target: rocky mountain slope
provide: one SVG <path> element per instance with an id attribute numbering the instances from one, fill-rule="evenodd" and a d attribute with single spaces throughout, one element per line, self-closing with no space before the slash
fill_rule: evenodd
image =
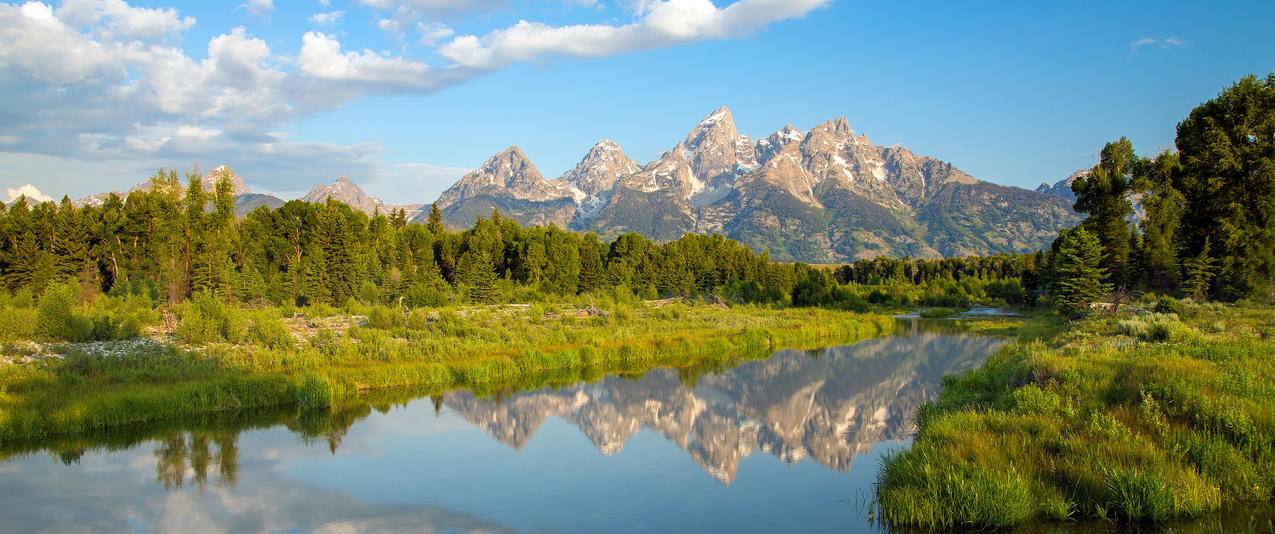
<path id="1" fill-rule="evenodd" d="M 573 169 L 554 179 L 546 179 L 518 147 L 512 146 L 495 155 L 443 192 L 436 203 L 448 227 L 465 228 L 496 210 L 524 225 L 555 225 L 573 230 L 597 232 L 603 239 L 634 231 L 656 240 L 673 240 L 687 233 L 722 234 L 783 261 L 840 262 L 879 256 L 934 257 L 1033 251 L 1047 245 L 1061 229 L 1078 223 L 1069 186 L 1084 170 L 1054 185 L 1043 184 L 1035 191 L 980 181 L 949 163 L 896 146 L 880 146 L 853 130 L 844 117 L 827 121 L 805 132 L 789 125 L 757 141 L 738 132 L 730 110 L 723 106 L 705 117 L 683 139 L 654 161 L 639 166 L 615 141 L 603 139 L 593 146 Z M 316 185 L 303 199 L 314 203 L 333 199 L 370 214 L 404 208 L 416 222 L 428 219 L 429 205 L 393 206 L 369 195 L 344 176 L 333 183 Z M 209 189 L 222 174 L 230 177 L 236 194 L 236 210 L 241 216 L 260 206 L 282 206 L 282 198 L 252 193 L 229 168 L 222 165 L 203 177 Z M 87 205 L 103 201 L 104 194 L 80 200 Z M 133 189 L 149 189 L 149 180 Z"/>
<path id="2" fill-rule="evenodd" d="M 488 217 L 495 208 L 524 225 L 542 225 L 553 224 L 568 228 L 575 217 L 579 203 L 586 197 L 576 194 L 562 183 L 549 183 L 517 146 L 511 146 L 487 160 L 481 167 L 465 175 L 455 184 L 443 192 L 435 203 L 449 227 L 468 228 L 478 217 Z M 426 205 L 419 210 L 412 220 L 423 222 L 431 211 Z"/>
<path id="3" fill-rule="evenodd" d="M 1073 173 L 1067 177 L 1053 184 L 1043 183 L 1034 190 L 1037 192 L 1057 196 L 1072 202 L 1076 201 L 1076 196 L 1071 187 L 1076 180 L 1082 177 L 1087 177 L 1092 174 L 1092 169 L 1082 169 Z"/>
<path id="4" fill-rule="evenodd" d="M 368 196 L 364 190 L 348 178 L 343 176 L 331 184 L 317 184 L 301 199 L 307 202 L 323 203 L 330 199 L 344 203 L 371 216 L 377 213 L 389 215 L 396 210 L 401 209 L 410 214 L 420 209 L 421 204 L 405 205 L 395 205 L 387 204 L 379 198 Z"/>
<path id="5" fill-rule="evenodd" d="M 834 262 L 881 256 L 931 257 L 1030 251 L 1046 245 L 1058 230 L 1079 222 L 1068 201 L 1057 196 L 980 181 L 946 162 L 898 146 L 884 147 L 853 131 L 844 117 L 826 122 L 805 133 L 789 125 L 756 142 L 737 131 L 730 109 L 723 107 L 712 112 L 661 158 L 640 167 L 614 142 L 603 140 L 593 147 L 575 168 L 555 180 L 546 180 L 516 146 L 505 150 L 446 190 L 438 201 L 446 224 L 462 228 L 497 209 L 524 224 L 552 224 L 609 237 L 635 231 L 657 240 L 673 240 L 688 232 L 724 234 L 784 261 Z"/>

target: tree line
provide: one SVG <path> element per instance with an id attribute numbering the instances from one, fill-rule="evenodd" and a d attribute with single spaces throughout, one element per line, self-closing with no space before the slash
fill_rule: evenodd
<path id="1" fill-rule="evenodd" d="M 1042 291 L 1047 291 L 1060 311 L 1077 311 L 1108 295 L 1144 291 L 1194 298 L 1275 300 L 1275 73 L 1261 80 L 1249 75 L 1195 109 L 1177 127 L 1174 152 L 1167 150 L 1153 156 L 1138 157 L 1130 140 L 1123 138 L 1105 145 L 1092 172 L 1071 184 L 1076 196 L 1075 209 L 1087 217 L 1078 227 L 1063 231 L 1050 249 L 1034 258 Z"/>
<path id="2" fill-rule="evenodd" d="M 69 200 L 29 204 L 24 197 L 0 208 L 0 282 L 12 293 L 28 290 L 37 295 L 52 282 L 70 281 L 84 302 L 96 294 L 141 295 L 174 304 L 201 293 L 239 302 L 284 305 L 345 304 L 348 300 L 414 306 L 538 299 L 621 289 L 644 298 L 721 295 L 740 301 L 865 309 L 869 304 L 958 306 L 989 298 L 1014 304 L 1050 303 L 1064 313 L 1084 310 L 1095 300 L 1140 290 L 1198 298 L 1271 298 L 1275 283 L 1275 74 L 1262 80 L 1248 76 L 1194 110 L 1177 128 L 1176 150 L 1139 158 L 1126 138 L 1107 144 L 1089 176 L 1075 180 L 1076 209 L 1087 217 L 1077 228 L 1064 230 L 1049 249 L 1031 254 L 939 259 L 876 258 L 828 268 L 777 262 L 725 237 L 690 234 L 662 244 L 630 232 L 605 243 L 593 233 L 579 234 L 552 226 L 525 228 L 497 212 L 460 232 L 445 228 L 435 207 L 424 224 L 409 223 L 403 210 L 370 216 L 339 202 L 311 203 L 293 200 L 276 209 L 262 207 L 236 218 L 232 185 L 224 176 L 209 190 L 200 176 L 188 173 L 184 185 L 175 170 L 161 170 L 149 180 L 150 187 L 121 197 L 113 194 L 97 205 L 78 206 Z"/>

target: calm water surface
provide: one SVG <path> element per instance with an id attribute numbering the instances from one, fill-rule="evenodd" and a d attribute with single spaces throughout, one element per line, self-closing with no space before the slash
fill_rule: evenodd
<path id="1" fill-rule="evenodd" d="M 877 530 L 865 513 L 881 455 L 907 445 L 917 405 L 938 395 L 941 376 L 974 368 L 1002 342 L 994 337 L 937 331 L 916 321 L 896 335 L 814 351 L 788 351 L 705 375 L 658 368 L 639 377 L 605 377 L 600 381 L 481 397 L 463 390 L 404 402 L 379 402 L 329 415 L 253 414 L 68 443 L 48 444 L 0 462 L 0 530 L 11 532 L 50 531 L 277 531 L 596 532 L 847 532 Z"/>

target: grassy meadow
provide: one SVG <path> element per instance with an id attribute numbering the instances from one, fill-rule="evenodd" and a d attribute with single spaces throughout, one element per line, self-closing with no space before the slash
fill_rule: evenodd
<path id="1" fill-rule="evenodd" d="M 120 341 L 36 344 L 20 333 L 0 343 L 0 355 L 11 362 L 0 366 L 0 444 L 68 436 L 210 412 L 289 406 L 305 410 L 338 406 L 375 389 L 410 387 L 438 391 L 461 386 L 484 390 L 531 382 L 577 379 L 609 372 L 638 372 L 656 366 L 687 368 L 768 355 L 778 348 L 796 348 L 857 340 L 890 331 L 894 323 L 889 317 L 813 308 L 774 308 L 748 305 L 730 306 L 677 301 L 597 300 L 592 298 L 549 304 L 405 309 L 381 305 L 348 304 L 345 308 L 325 307 L 244 309 L 199 296 L 163 315 L 140 304 L 133 313 L 126 299 L 108 303 L 105 297 L 95 305 L 54 310 L 6 306 L 11 321 L 38 330 L 60 322 L 66 328 L 126 329 Z M 128 338 L 139 330 L 150 337 Z"/>
<path id="2" fill-rule="evenodd" d="M 1034 521 L 1072 521 L 1094 519 L 1159 522 L 1248 506 L 1269 507 L 1275 493 L 1275 307 L 1251 305 L 1198 304 L 1165 299 L 1144 311 L 1098 314 L 1072 324 L 1044 316 L 975 371 L 945 379 L 940 399 L 922 408 L 917 417 L 919 430 L 911 449 L 887 457 L 878 478 L 877 503 L 881 517 L 892 525 L 928 528 L 1008 527 Z"/>

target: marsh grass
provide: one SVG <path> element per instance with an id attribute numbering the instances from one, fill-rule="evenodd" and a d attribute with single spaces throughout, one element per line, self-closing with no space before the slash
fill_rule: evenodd
<path id="1" fill-rule="evenodd" d="M 1261 334 L 1275 325 L 1275 308 L 1254 306 L 1231 306 L 1174 301 L 1157 312 L 1134 316 L 1095 316 L 1063 332 L 1049 325 L 1024 327 L 1023 331 L 1059 332 L 1043 341 L 1026 334 L 991 357 L 980 369 L 944 380 L 941 398 L 918 411 L 919 431 L 911 449 L 886 458 L 878 478 L 877 505 L 883 518 L 892 525 L 930 528 L 1008 527 L 1032 520 L 1074 520 L 1090 518 L 1154 522 L 1193 517 L 1252 504 L 1269 507 L 1275 491 L 1275 340 Z"/>
<path id="2" fill-rule="evenodd" d="M 390 388 L 445 389 L 464 386 L 487 392 L 524 384 L 613 373 L 637 373 L 653 367 L 703 368 L 742 358 L 763 357 L 780 348 L 800 348 L 876 336 L 895 327 L 889 318 L 817 309 L 777 309 L 748 306 L 724 308 L 676 303 L 662 307 L 622 304 L 624 311 L 577 317 L 574 306 L 558 304 L 512 313 L 500 308 L 421 310 L 350 305 L 358 309 L 248 310 L 226 307 L 215 299 L 198 296 L 183 305 L 176 335 L 185 346 L 147 345 L 131 353 L 109 357 L 77 353 L 28 365 L 0 365 L 0 443 L 90 433 L 106 429 L 211 412 L 290 406 L 318 409 L 348 404 L 371 391 Z M 306 340 L 292 336 L 282 324 L 283 313 L 304 313 L 317 319 L 337 312 L 368 317 L 344 330 L 322 329 Z"/>

